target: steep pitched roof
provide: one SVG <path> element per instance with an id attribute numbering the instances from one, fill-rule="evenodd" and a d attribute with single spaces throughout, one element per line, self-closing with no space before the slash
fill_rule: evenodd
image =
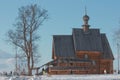
<path id="1" fill-rule="evenodd" d="M 75 57 L 74 49 L 72 36 L 70 35 L 54 35 L 53 38 L 53 42 L 56 55 L 56 56 L 63 57 Z"/>
<path id="2" fill-rule="evenodd" d="M 114 59 L 114 57 L 112 53 L 112 51 L 110 47 L 109 43 L 105 34 L 100 34 L 100 33 L 99 29 L 89 29 L 89 31 L 85 32 L 81 29 L 74 28 L 73 30 L 73 34 L 71 35 L 54 35 L 53 38 L 53 42 L 54 52 L 57 57 L 76 57 L 75 52 L 76 51 L 98 51 L 102 53 L 103 54 L 102 58 L 109 59 Z"/>
<path id="3" fill-rule="evenodd" d="M 114 59 L 114 57 L 111 49 L 109 43 L 105 34 L 101 34 L 102 43 L 103 47 L 103 54 L 102 58 L 109 59 Z"/>
<path id="4" fill-rule="evenodd" d="M 83 29 L 73 29 L 73 37 L 75 49 L 78 51 L 82 50 L 83 51 L 98 51 L 103 52 L 101 40 L 101 38 L 100 34 L 99 29 L 89 29 L 89 31 L 85 32 L 84 33 Z"/>

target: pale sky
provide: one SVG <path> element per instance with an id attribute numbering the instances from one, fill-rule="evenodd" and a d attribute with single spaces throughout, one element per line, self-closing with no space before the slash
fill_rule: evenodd
<path id="1" fill-rule="evenodd" d="M 39 45 L 40 45 L 39 50 L 39 51 L 41 55 L 41 59 L 39 65 L 39 66 L 51 60 L 52 54 L 52 35 L 71 35 L 72 33 L 72 28 L 81 28 L 81 26 L 83 23 L 82 17 L 84 16 L 85 12 L 85 5 L 87 8 L 87 14 L 88 14 L 90 18 L 89 23 L 92 26 L 89 28 L 99 28 L 102 33 L 106 33 L 107 36 L 113 52 L 115 57 L 116 57 L 116 48 L 115 50 L 116 45 L 114 43 L 113 39 L 113 35 L 114 31 L 118 29 L 120 25 L 120 4 L 120 0 L 0 0 L 0 28 L 1 26 L 0 33 L 0 71 L 7 70 L 13 70 L 15 64 L 13 64 L 14 60 L 13 55 L 15 55 L 15 51 L 12 46 L 5 41 L 7 37 L 6 34 L 6 33 L 8 30 L 13 28 L 13 24 L 15 23 L 15 20 L 18 15 L 18 8 L 22 7 L 20 6 L 25 6 L 29 4 L 35 3 L 41 6 L 41 8 L 48 10 L 49 19 L 42 24 L 44 25 L 41 26 L 39 31 L 41 38 Z M 115 64 L 114 67 L 116 70 L 117 66 L 117 65 Z M 115 60 L 114 63 L 117 63 L 116 62 Z"/>

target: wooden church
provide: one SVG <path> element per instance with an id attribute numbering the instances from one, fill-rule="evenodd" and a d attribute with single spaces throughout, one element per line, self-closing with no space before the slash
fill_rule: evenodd
<path id="1" fill-rule="evenodd" d="M 88 24 L 89 18 L 90 17 L 86 14 L 83 18 L 84 24 L 83 23 L 82 28 L 73 28 L 72 33 L 72 35 L 55 35 L 53 36 L 52 53 L 52 57 L 53 61 L 49 62 L 49 67 L 47 68 L 47 72 L 50 74 L 104 74 L 104 73 L 108 74 L 112 74 L 113 72 L 113 63 L 114 57 L 108 41 L 106 36 L 105 33 L 100 33 L 100 31 L 99 29 L 89 28 L 91 26 Z"/>

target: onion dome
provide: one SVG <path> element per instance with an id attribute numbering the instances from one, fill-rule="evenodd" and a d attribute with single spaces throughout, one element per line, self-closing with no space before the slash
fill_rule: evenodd
<path id="1" fill-rule="evenodd" d="M 89 17 L 88 15 L 84 15 L 83 17 L 84 25 L 88 25 Z"/>

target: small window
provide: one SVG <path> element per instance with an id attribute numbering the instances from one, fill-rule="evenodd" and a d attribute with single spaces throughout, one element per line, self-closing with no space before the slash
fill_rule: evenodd
<path id="1" fill-rule="evenodd" d="M 84 57 L 86 59 L 88 59 L 88 55 L 86 53 Z"/>
<path id="2" fill-rule="evenodd" d="M 92 64 L 95 65 L 96 65 L 96 63 L 93 59 Z"/>
<path id="3" fill-rule="evenodd" d="M 70 63 L 71 66 L 73 66 L 73 63 Z"/>

